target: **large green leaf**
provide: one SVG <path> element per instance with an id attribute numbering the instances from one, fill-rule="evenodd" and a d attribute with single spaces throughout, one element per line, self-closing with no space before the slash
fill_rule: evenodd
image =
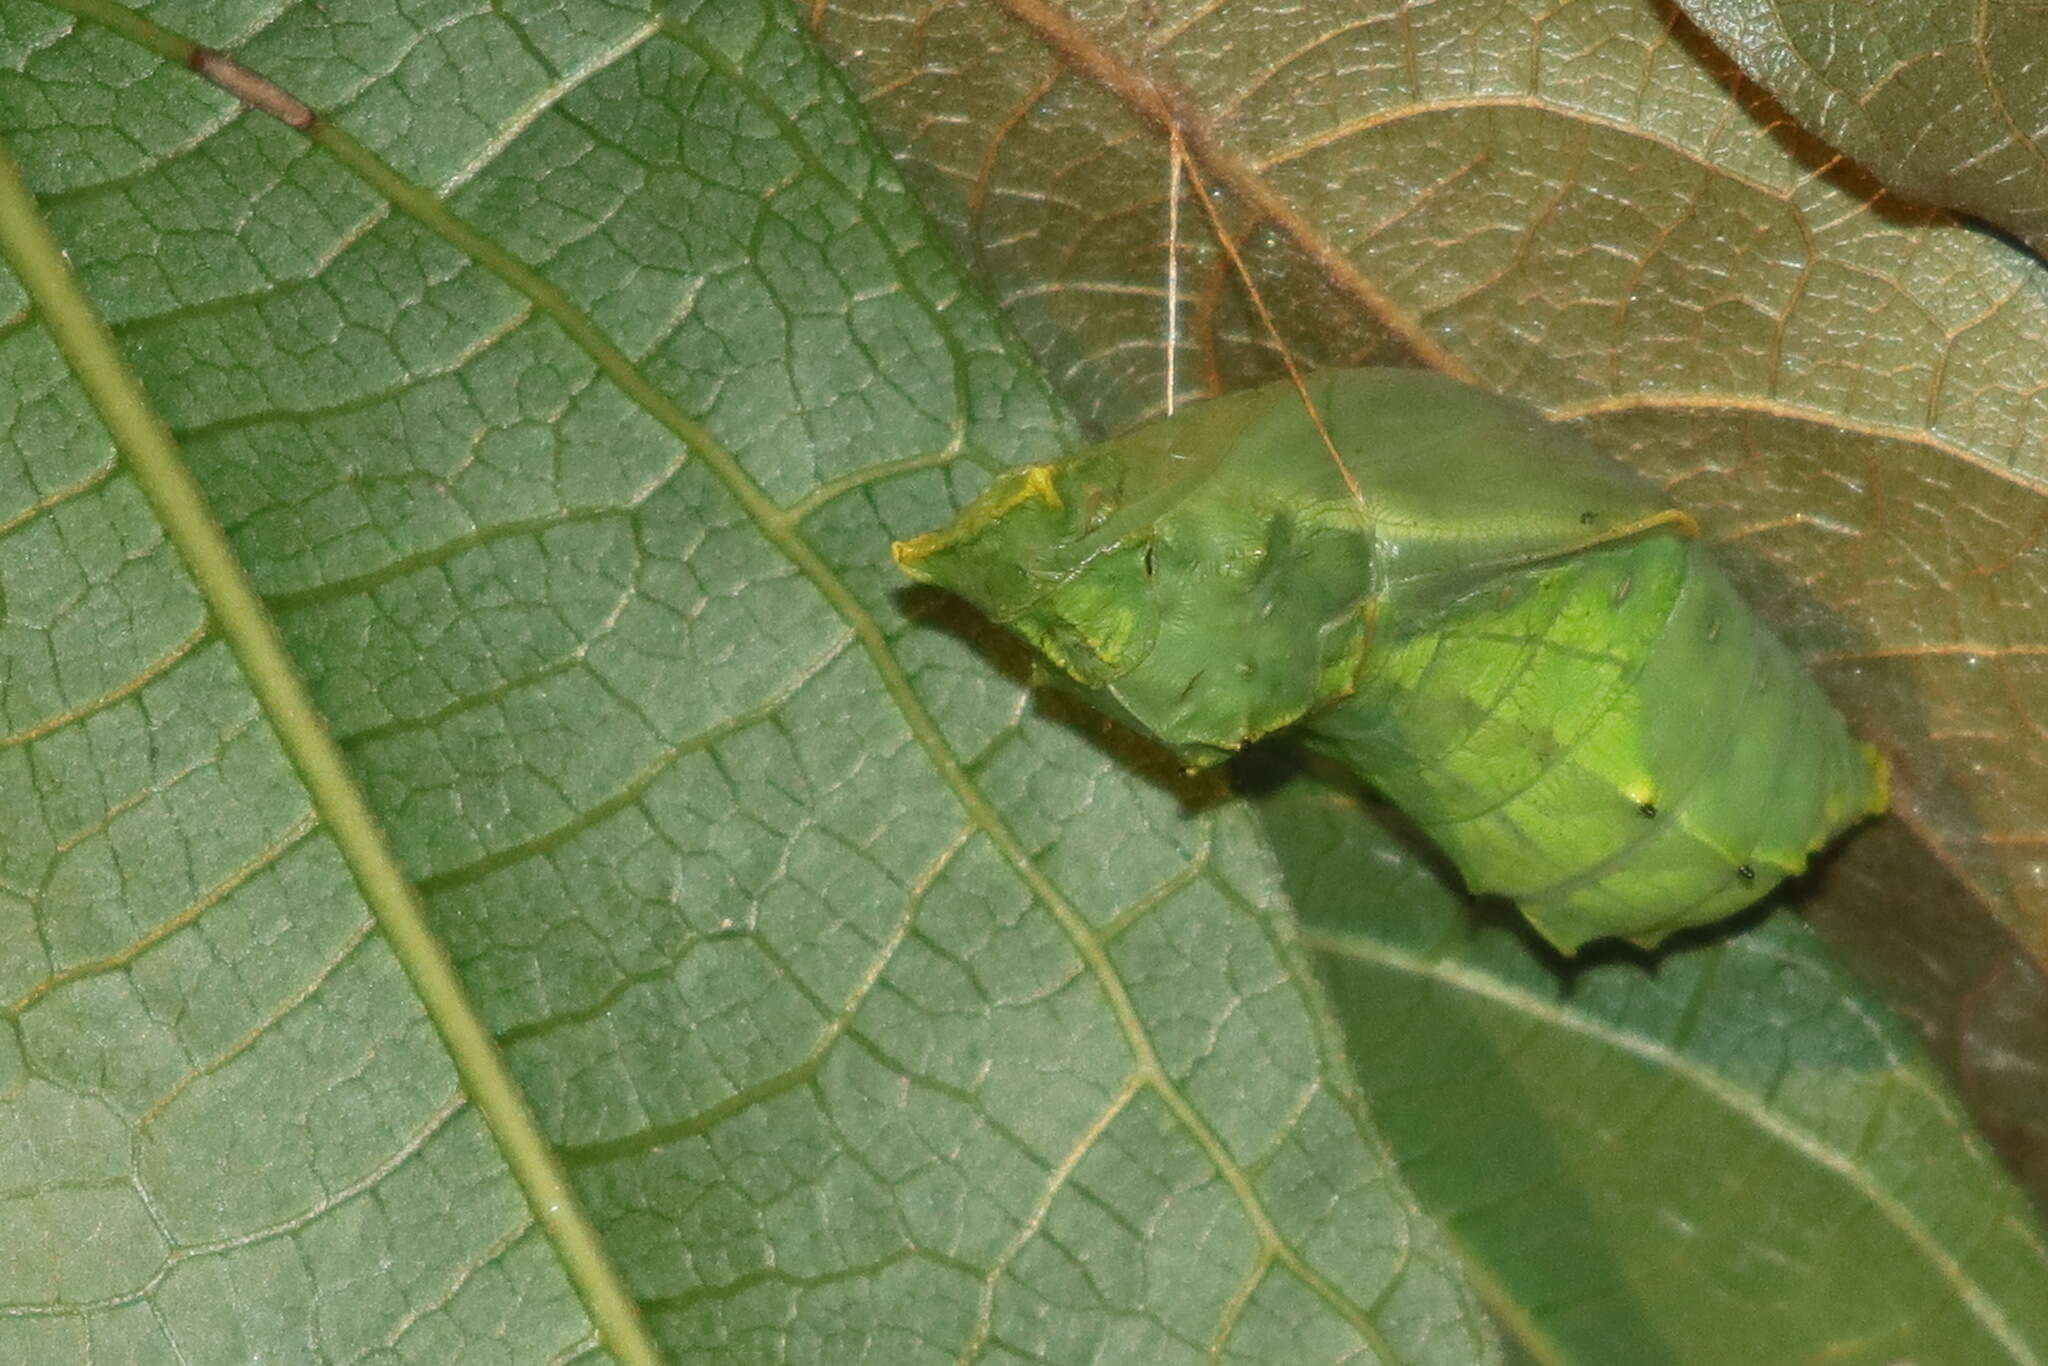
<path id="1" fill-rule="evenodd" d="M 1057 337 L 1031 301 L 1077 299 L 1068 276 L 1009 277 L 1007 320 L 981 305 L 785 5 L 415 7 L 165 6 L 154 24 L 102 0 L 0 9 L 0 130 L 65 254 L 35 251 L 34 205 L 8 193 L 0 637 L 7 1050 L 0 1053 L 2 1359 L 630 1358 L 705 1361 L 1493 1361 L 1501 1349 L 1468 1272 L 1523 1343 L 1553 1352 L 1635 1325 L 1673 1359 L 1719 1360 L 1658 1309 L 1693 1286 L 1674 1242 L 1653 1284 L 1567 1305 L 1469 1225 L 1491 1158 L 1466 1154 L 1425 1182 L 1431 1127 L 1374 1083 L 1411 1065 L 1373 1040 L 1349 987 L 1340 1029 L 1293 926 L 1298 897 L 1328 959 L 1361 958 L 1300 880 L 1319 865 L 1216 789 L 1188 786 L 1122 737 L 1030 700 L 1002 646 L 943 601 L 901 594 L 885 545 L 942 519 L 998 465 L 1062 449 L 1075 434 L 1014 336 Z M 1765 1071 L 1789 1037 L 1822 1073 L 1782 1081 L 1815 1141 L 1768 1146 L 1786 1120 L 1721 1088 L 1695 1108 L 1794 1170 L 1722 1198 L 1760 1216 L 1702 1264 L 1801 1257 L 1826 1293 L 1772 1316 L 1802 1343 L 1839 1343 L 1874 1305 L 2024 1360 L 2048 1357 L 2048 1267 L 2022 1202 L 1886 1023 L 1836 1058 L 1827 1031 L 1878 1006 L 1819 967 L 1774 984 L 1762 1033 L 1717 1015 L 1732 1071 Z M 1062 385 L 1107 421 L 1150 403 L 1155 299 L 1138 295 L 1119 333 L 1072 332 L 1067 352 L 1084 371 L 1131 363 L 1126 385 Z M 1044 122 L 1103 168 L 1165 164 L 1129 136 L 1104 68 Z M 207 83 L 239 79 L 180 30 L 278 81 L 319 120 L 296 130 Z M 1659 1020 L 1622 1035 L 1665 1087 L 1701 1074 Z M 1480 1104 L 1498 1080 L 1422 1056 L 1405 1081 Z M 1721 1171 L 1684 1126 L 1644 1124 L 1644 1151 Z M 1490 988 L 1446 966 L 1413 975 L 1484 1010 Z M 1603 1177 L 1565 1163 L 1541 1176 L 1553 1209 Z M 1558 979 L 1514 944 L 1499 976 L 1535 993 Z M 1455 1221 L 1452 1239 L 1424 1212 L 1375 1119 L 1382 1107 L 1418 1189 Z M 1854 1221 L 1917 1244 L 1873 1268 Z M 1760 948 L 1720 946 L 1666 967 L 1684 980 Z M 1320 278 L 1267 251 L 1283 295 L 1312 296 Z M 1564 1231 L 1635 1255 L 1607 1214 Z M 1587 1030 L 1555 1010 L 1536 1023 L 1563 1048 Z M 1127 265 L 1157 257 L 1150 200 Z M 1426 889 L 1402 903 L 1463 916 Z M 1061 64 L 1027 28 L 1041 75 Z"/>
<path id="2" fill-rule="evenodd" d="M 240 106 L 187 69 L 235 72 L 116 11 L 109 27 L 8 7 L 4 131 L 70 260 L 36 255 L 18 203 L 8 248 L 36 303 L 7 286 L 6 769 L 8 1280 L 0 1359 L 567 1356 L 593 1347 L 686 1360 L 1199 1359 L 1209 1350 L 1456 1364 L 1493 1357 L 1492 1335 L 1447 1246 L 1410 1201 L 1340 1074 L 1321 1003 L 1280 925 L 1279 886 L 1241 811 L 1189 822 L 1176 795 L 1025 706 L 1019 687 L 954 634 L 902 614 L 888 540 L 946 516 L 996 462 L 1060 447 L 1069 428 L 947 258 L 787 9 L 726 1 L 706 6 L 350 22 L 310 6 L 267 15 L 235 53 L 323 112 L 309 136 Z M 98 382 L 112 347 L 78 321 L 77 282 L 94 296 L 144 387 Z M 181 476 L 165 425 L 227 536 L 164 490 Z M 467 992 L 424 1013 L 438 937 Z M 310 686 L 310 716 L 272 679 L 287 652 Z M 325 726 L 346 762 L 340 792 L 319 788 Z M 499 1051 L 526 1104 L 490 1095 Z M 389 836 L 347 825 L 364 797 Z M 550 1158 L 573 1176 L 572 1198 L 546 1185 Z"/>

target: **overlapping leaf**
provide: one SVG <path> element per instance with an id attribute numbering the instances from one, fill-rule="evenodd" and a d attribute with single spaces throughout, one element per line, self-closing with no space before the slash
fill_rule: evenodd
<path id="1" fill-rule="evenodd" d="M 1771 93 L 1800 124 L 1908 198 L 1980 216 L 2016 234 L 2039 251 L 2048 240 L 2048 75 L 2041 58 L 2048 45 L 2048 16 L 2038 6 L 2012 3 L 1932 4 L 1887 0 L 1852 5 L 1780 3 L 1776 0 L 1680 0 L 1685 13 L 1758 84 Z"/>
<path id="2" fill-rule="evenodd" d="M 1526 1307 L 1526 1341 L 1553 1358 L 1576 1361 L 2024 1361 L 2038 1359 L 2048 1325 L 2042 1236 L 1896 1019 L 1874 1009 L 1796 916 L 1775 914 L 1712 950 L 1668 953 L 1651 973 L 1629 955 L 1594 958 L 1561 975 L 1497 924 L 1477 923 L 1432 871 L 1341 788 L 1297 779 L 1261 801 L 1266 826 L 1346 1027 L 1358 1076 L 1413 1181 L 1510 1303 Z"/>

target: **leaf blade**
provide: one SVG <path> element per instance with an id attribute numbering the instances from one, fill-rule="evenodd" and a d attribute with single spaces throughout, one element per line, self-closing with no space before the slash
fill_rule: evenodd
<path id="1" fill-rule="evenodd" d="M 1278 1114 L 1216 1112 L 1240 1102 L 1180 1020 L 1163 1045 L 1129 1001 L 1112 939 L 1199 925 L 1276 983 L 1269 890 L 1225 897 L 1193 879 L 1210 837 L 1165 793 L 1042 717 L 958 637 L 910 627 L 881 552 L 891 533 L 959 499 L 987 465 L 1062 438 L 1064 423 L 954 275 L 779 8 L 715 5 L 667 22 L 519 35 L 559 68 L 538 112 L 421 124 L 417 140 L 376 113 L 467 74 L 446 52 L 504 41 L 489 28 L 414 49 L 393 29 L 353 35 L 399 53 L 405 79 L 348 101 L 294 78 L 327 111 L 314 145 L 211 109 L 196 140 L 169 135 L 131 189 L 151 212 L 88 193 L 60 204 L 88 278 L 121 293 L 119 236 L 172 223 L 201 240 L 258 242 L 180 298 L 137 287 L 110 309 L 428 903 L 428 911 L 665 1349 L 680 1357 L 910 1360 L 985 1344 L 1114 1342 L 1147 1360 L 1200 1355 L 1244 1329 L 1300 1329 L 1357 1356 L 1375 1336 L 1396 1360 L 1485 1360 L 1494 1346 L 1440 1241 L 1370 1155 L 1369 1126 L 1282 1046 L 1312 1036 L 1313 998 L 1281 989 L 1255 1029 L 1227 1021 L 1215 1036 L 1284 1079 Z M 359 1293 L 340 1255 L 315 1287 L 281 1286 L 274 1238 L 249 1256 L 260 1290 L 212 1296 L 224 1355 L 346 1351 L 382 1336 L 430 1357 L 452 1334 L 383 1276 Z M 1115 808 L 1143 853 L 1058 925 L 1033 898 L 1098 867 L 1086 816 Z M 318 75 L 306 54 L 333 38 L 313 11 L 292 11 L 241 57 L 263 72 Z M 356 1139 L 389 1161 L 346 1192 L 371 1201 L 412 1173 L 421 1149 L 366 1125 Z M 230 1062 L 231 1094 L 205 1116 L 222 1127 L 263 1092 Z M 206 1295 L 174 1272 L 166 1315 L 188 1332 Z M 1375 1218 L 1361 1229 L 1329 1217 L 1332 1191 L 1369 1194 Z M 409 1199 L 454 1218 L 464 1188 L 427 1180 Z M 439 1230 L 428 1216 L 405 1244 L 408 1265 L 433 1265 Z M 85 1331 L 117 1331 L 100 1306 L 58 1307 Z M 356 917 L 342 953 L 386 963 Z M 251 1025 L 247 1051 L 281 1054 L 285 1031 Z M 471 1167 L 479 1204 L 502 1204 L 503 1182 Z M 278 235 L 262 208 L 284 201 L 307 210 Z M 320 1002 L 334 975 L 306 970 L 298 988 Z M 462 1123 L 444 1085 L 437 1124 Z M 245 177 L 204 180 L 215 159 Z"/>

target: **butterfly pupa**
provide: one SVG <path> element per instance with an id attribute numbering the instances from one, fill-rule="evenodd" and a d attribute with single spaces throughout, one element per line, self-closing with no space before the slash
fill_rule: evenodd
<path id="1" fill-rule="evenodd" d="M 1283 729 L 1349 768 L 1440 845 L 1473 891 L 1511 897 L 1543 937 L 1565 952 L 1610 935 L 1651 946 L 1675 930 L 1721 919 L 1753 903 L 1889 799 L 1884 760 L 1855 736 L 1794 655 L 1750 610 L 1679 510 L 1577 435 L 1522 403 L 1425 371 L 1373 368 L 1321 372 L 1197 402 L 1063 459 L 1006 473 L 946 526 L 895 545 L 895 561 L 914 578 L 954 591 L 1035 647 L 1089 701 L 1201 767 Z"/>

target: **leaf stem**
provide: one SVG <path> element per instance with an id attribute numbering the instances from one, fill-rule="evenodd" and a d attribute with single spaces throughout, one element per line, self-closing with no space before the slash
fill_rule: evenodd
<path id="1" fill-rule="evenodd" d="M 175 439 L 77 279 L 4 141 L 0 141 L 0 252 L 11 265 L 202 595 L 270 725 L 447 1048 L 461 1085 L 482 1116 L 605 1343 L 623 1362 L 652 1366 L 662 1360 L 620 1272 L 614 1267 L 531 1108 L 470 999 L 444 947 L 426 923 L 425 908 L 290 657 L 280 633 L 177 448 Z"/>

